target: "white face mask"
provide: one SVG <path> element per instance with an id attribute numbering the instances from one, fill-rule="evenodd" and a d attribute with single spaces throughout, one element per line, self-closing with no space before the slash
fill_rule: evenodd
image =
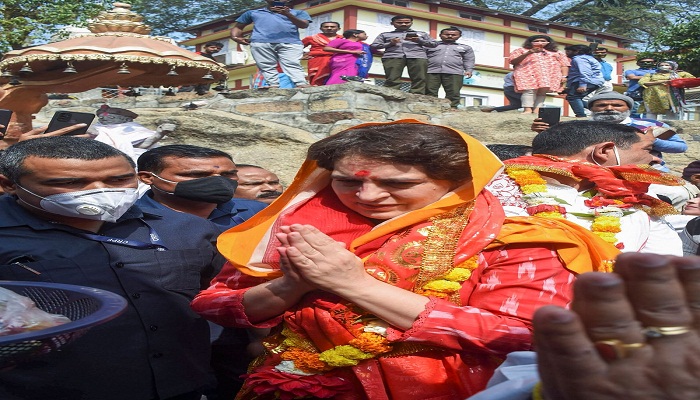
<path id="1" fill-rule="evenodd" d="M 615 147 L 614 145 L 613 150 L 616 160 L 616 166 L 618 166 L 622 165 L 621 162 L 620 158 L 619 153 L 616 146 Z M 599 165 L 597 166 L 602 166 L 602 164 L 598 163 L 596 159 L 595 161 L 594 154 L 595 149 L 591 151 L 590 157 L 594 164 Z"/>
<path id="2" fill-rule="evenodd" d="M 96 189 L 79 191 L 55 194 L 44 197 L 36 194 L 18 185 L 23 190 L 41 199 L 39 208 L 24 201 L 22 202 L 32 207 L 46 211 L 50 213 L 70 217 L 111 222 L 116 222 L 138 199 L 138 191 L 134 188 L 114 188 Z"/>

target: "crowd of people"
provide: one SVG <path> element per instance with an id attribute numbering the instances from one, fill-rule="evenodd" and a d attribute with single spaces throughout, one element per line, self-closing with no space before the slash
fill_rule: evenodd
<path id="1" fill-rule="evenodd" d="M 563 385 L 570 377 L 557 371 L 566 354 L 578 354 L 572 343 L 597 348 L 586 373 L 653 349 L 666 358 L 661 340 L 697 341 L 690 323 L 641 322 L 656 335 L 592 334 L 589 329 L 613 317 L 596 306 L 594 288 L 611 280 L 594 274 L 615 272 L 646 285 L 632 274 L 639 264 L 663 264 L 665 273 L 679 267 L 692 276 L 696 264 L 679 258 L 695 254 L 700 236 L 697 199 L 700 167 L 691 163 L 680 178 L 653 168 L 661 160 L 653 155 L 654 127 L 596 119 L 564 122 L 539 131 L 530 146 L 484 145 L 462 131 L 412 120 L 358 125 L 313 144 L 293 183 L 284 190 L 275 174 L 255 165 L 236 165 L 229 154 L 215 149 L 181 144 L 150 147 L 134 162 L 131 156 L 87 134 L 82 137 L 61 136 L 77 126 L 40 136 L 43 127 L 27 133 L 0 155 L 2 213 L 0 257 L 2 279 L 68 283 L 110 290 L 129 300 L 127 314 L 88 332 L 80 342 L 61 351 L 0 372 L 0 393 L 4 399 L 221 399 L 326 398 L 349 399 L 404 398 L 517 398 L 523 386 L 545 398 L 574 398 Z M 595 113 L 626 108 L 634 100 L 602 94 L 590 100 Z M 679 204 L 686 217 L 682 225 L 663 189 L 694 186 Z M 512 362 L 528 365 L 526 377 L 504 379 Z M 556 339 L 541 350 L 538 376 L 533 350 L 550 335 Z M 640 306 L 639 301 L 618 291 L 614 301 Z M 678 257 L 664 258 L 654 255 L 615 259 L 622 253 L 653 253 Z M 672 281 L 667 296 L 682 296 L 684 288 Z M 101 107 L 97 112 L 128 116 L 127 110 Z M 619 369 L 635 380 L 639 371 Z M 668 360 L 677 371 L 683 364 Z"/>
<path id="2" fill-rule="evenodd" d="M 406 68 L 410 79 L 410 93 L 437 96 L 442 88 L 453 109 L 460 105 L 460 92 L 465 78 L 471 78 L 475 65 L 474 51 L 468 44 L 458 42 L 463 32 L 457 27 L 441 29 L 438 40 L 433 39 L 428 33 L 411 29 L 414 18 L 406 15 L 396 15 L 390 20 L 395 30 L 381 33 L 370 44 L 364 43 L 368 34 L 362 30 L 346 29 L 340 36 L 341 23 L 330 21 L 321 23 L 319 33 L 300 39 L 299 28 L 306 28 L 312 20 L 306 12 L 289 8 L 284 1 L 266 0 L 269 6 L 245 12 L 239 17 L 231 33 L 232 40 L 241 45 L 249 45 L 263 84 L 255 84 L 256 88 L 288 88 L 340 84 L 350 81 L 365 81 L 374 55 L 380 55 L 385 74 L 384 87 L 397 89 L 403 85 L 402 76 Z M 512 74 L 505 77 L 504 88 L 509 104 L 501 107 L 484 107 L 485 112 L 499 112 L 522 108 L 523 113 L 538 113 L 548 93 L 560 93 L 565 95 L 576 117 L 586 117 L 586 103 L 591 96 L 613 91 L 612 65 L 605 61 L 609 49 L 597 46 L 577 45 L 566 46 L 562 52 L 555 41 L 548 35 L 534 35 L 527 38 L 521 47 L 512 51 L 508 59 L 513 68 Z M 681 90 L 669 85 L 670 80 L 694 76 L 684 71 L 677 71 L 677 64 L 671 61 L 656 63 L 653 59 L 641 58 L 638 64 L 640 68 L 623 72 L 629 82 L 627 94 L 636 102 L 633 108 L 633 115 L 646 114 L 650 118 L 677 119 Z M 250 37 L 244 36 L 243 29 L 252 22 L 253 31 Z M 308 75 L 303 70 L 301 59 L 308 61 Z M 207 54 L 216 42 L 206 44 L 203 54 Z"/>
<path id="3" fill-rule="evenodd" d="M 389 88 L 404 88 L 403 73 L 407 69 L 411 93 L 438 97 L 441 88 L 453 109 L 459 108 L 464 80 L 471 78 L 475 67 L 475 56 L 472 48 L 460 40 L 463 31 L 456 27 L 442 29 L 437 40 L 425 32 L 412 30 L 413 16 L 397 15 L 391 18 L 392 31 L 380 33 L 371 44 L 365 43 L 367 32 L 355 29 L 342 30 L 340 22 L 328 21 L 319 24 L 320 33 L 301 38 L 298 29 L 307 28 L 312 20 L 307 12 L 290 8 L 286 1 L 266 0 L 267 7 L 247 11 L 237 18 L 230 38 L 239 45 L 248 46 L 258 69 L 250 86 L 256 89 L 289 88 L 341 84 L 351 81 L 363 82 L 367 79 L 374 57 L 380 56 L 385 76 L 382 86 Z M 576 117 L 585 118 L 587 100 L 594 95 L 613 91 L 613 66 L 605 60 L 609 49 L 596 45 L 570 45 L 560 51 L 557 43 L 549 36 L 539 34 L 527 37 L 521 48 L 513 50 L 507 59 L 514 70 L 504 78 L 504 93 L 509 103 L 498 107 L 482 107 L 483 112 L 500 112 L 519 109 L 524 113 L 537 113 L 544 104 L 548 93 L 564 94 Z M 677 119 L 684 89 L 668 84 L 673 79 L 694 78 L 690 73 L 678 70 L 674 61 L 657 62 L 647 56 L 638 60 L 639 69 L 626 70 L 623 75 L 628 84 L 626 94 L 635 100 L 631 115 L 638 117 L 644 114 L 649 118 Z M 221 42 L 206 42 L 199 54 L 210 58 L 224 47 Z M 197 85 L 180 89 L 206 94 L 210 85 Z M 252 34 L 244 33 L 244 28 L 253 23 Z M 307 71 L 302 65 L 301 60 L 307 60 Z"/>
<path id="4" fill-rule="evenodd" d="M 231 39 L 241 45 L 248 45 L 265 85 L 256 85 L 256 88 L 283 88 L 279 75 L 289 77 L 290 83 L 284 86 L 298 88 L 346 83 L 350 81 L 363 81 L 368 75 L 374 55 L 380 54 L 385 74 L 384 87 L 398 89 L 403 83 L 401 79 L 404 69 L 408 70 L 410 81 L 410 93 L 437 96 L 442 86 L 453 108 L 458 107 L 463 79 L 471 77 L 475 64 L 473 48 L 458 41 L 462 33 L 459 28 L 452 27 L 441 30 L 438 41 L 425 32 L 412 30 L 413 16 L 397 15 L 390 20 L 396 30 L 382 33 L 370 44 L 363 42 L 368 39 L 365 31 L 347 28 L 340 36 L 341 23 L 330 21 L 321 23 L 319 33 L 300 39 L 299 28 L 306 28 L 312 20 L 307 12 L 289 8 L 286 1 L 267 0 L 267 7 L 248 11 L 240 16 L 231 32 Z M 253 23 L 253 30 L 249 37 L 244 35 L 243 29 Z M 302 59 L 307 61 L 308 75 L 301 64 Z M 305 54 L 304 48 L 310 48 Z"/>
<path id="5" fill-rule="evenodd" d="M 45 127 L 28 131 L 0 153 L 0 279 L 74 284 L 112 291 L 129 301 L 125 314 L 86 332 L 75 344 L 0 371 L 0 398 L 10 400 L 168 400 L 363 399 L 612 399 L 632 397 L 691 400 L 700 396 L 700 382 L 694 356 L 700 347 L 696 311 L 700 273 L 700 199 L 700 161 L 691 162 L 679 177 L 663 170 L 660 153 L 687 146 L 671 125 L 652 119 L 632 118 L 636 99 L 609 90 L 603 49 L 576 45 L 559 52 L 550 37 L 536 34 L 511 54 L 511 87 L 525 113 L 537 113 L 547 92 L 564 90 L 577 115 L 591 117 L 552 125 L 535 118 L 532 145 L 486 144 L 454 128 L 412 120 L 363 123 L 313 143 L 292 184 L 284 188 L 275 173 L 260 166 L 235 163 L 231 155 L 218 149 L 182 144 L 160 145 L 159 141 L 178 126 L 167 123 L 152 131 L 134 122 L 137 113 L 107 105 L 96 110 L 100 122 L 83 135 L 65 136 L 82 124 L 44 134 Z M 404 67 L 411 76 L 411 92 L 436 95 L 441 85 L 454 106 L 463 77 L 471 75 L 474 65 L 473 49 L 458 42 L 459 28 L 442 29 L 439 42 L 411 28 L 411 17 L 395 16 L 394 28 L 367 45 L 365 31 L 349 29 L 338 35 L 340 24 L 325 21 L 319 34 L 299 40 L 298 29 L 309 24 L 308 14 L 268 0 L 268 7 L 241 14 L 232 33 L 237 43 L 250 44 L 262 75 L 271 86 L 279 85 L 278 65 L 296 86 L 342 83 L 348 77 L 362 77 L 373 50 L 380 49 L 389 87 L 398 87 Z M 305 46 L 311 46 L 308 77 L 299 64 Z M 653 87 L 650 73 L 639 76 L 640 87 Z M 244 26 L 254 23 L 253 37 L 241 37 Z"/>

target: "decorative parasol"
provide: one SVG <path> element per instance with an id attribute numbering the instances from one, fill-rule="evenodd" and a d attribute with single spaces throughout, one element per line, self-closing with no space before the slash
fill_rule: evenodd
<path id="1" fill-rule="evenodd" d="M 21 131 L 31 130 L 31 114 L 38 112 L 47 102 L 46 93 L 76 93 L 104 86 L 174 86 L 208 82 L 225 79 L 227 72 L 224 66 L 208 58 L 177 46 L 169 38 L 149 36 L 150 28 L 142 22 L 143 18 L 130 10 L 131 5 L 123 3 L 114 3 L 114 9 L 101 12 L 89 27 L 91 33 L 78 36 L 62 41 L 8 52 L 0 63 L 0 108 L 10 109 L 15 112 L 14 120 L 24 126 Z"/>

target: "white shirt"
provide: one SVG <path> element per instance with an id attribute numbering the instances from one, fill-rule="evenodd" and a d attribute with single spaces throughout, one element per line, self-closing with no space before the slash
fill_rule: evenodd
<path id="1" fill-rule="evenodd" d="M 105 143 L 127 154 L 136 161 L 140 155 L 144 153 L 147 149 L 142 149 L 135 147 L 147 139 L 159 133 L 147 128 L 135 122 L 128 122 L 119 124 L 107 125 L 96 123 L 92 126 L 98 134 L 95 140 Z"/>
<path id="2" fill-rule="evenodd" d="M 683 252 L 682 242 L 674 230 L 662 220 L 653 220 L 644 211 L 633 209 L 627 209 L 630 213 L 620 218 L 621 231 L 615 235 L 619 243 L 623 244 L 622 252 L 638 252 L 682 256 Z M 590 214 L 591 209 L 583 203 L 588 199 L 571 186 L 560 184 L 547 183 L 547 189 L 546 193 L 563 201 L 562 205 L 566 210 L 566 219 L 590 230 L 593 218 L 587 218 L 574 215 L 573 213 Z M 527 204 L 521 199 L 522 193 L 517 184 L 504 173 L 487 187 L 501 202 L 507 216 L 529 216 L 526 210 Z"/>

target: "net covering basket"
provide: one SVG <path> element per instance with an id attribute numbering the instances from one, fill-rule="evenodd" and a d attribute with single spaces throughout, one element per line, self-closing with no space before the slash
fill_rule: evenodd
<path id="1" fill-rule="evenodd" d="M 34 301 L 38 308 L 49 313 L 63 315 L 69 318 L 71 322 L 51 328 L 0 337 L 0 369 L 8 368 L 15 364 L 56 350 L 80 337 L 90 328 L 114 319 L 125 311 L 127 304 L 126 300 L 117 294 L 98 289 L 74 285 L 38 282 L 0 281 L 0 287 L 11 290 Z"/>

